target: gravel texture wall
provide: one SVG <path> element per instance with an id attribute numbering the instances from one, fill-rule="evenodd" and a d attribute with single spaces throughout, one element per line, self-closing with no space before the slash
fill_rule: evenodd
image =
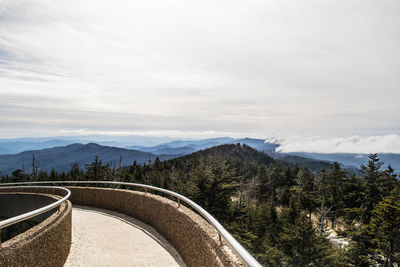
<path id="1" fill-rule="evenodd" d="M 202 218 L 191 210 L 181 205 L 179 208 L 177 202 L 153 194 L 128 190 L 86 187 L 68 187 L 72 193 L 70 200 L 74 204 L 84 205 L 106 209 L 119 212 L 143 221 L 154 228 L 170 242 L 175 248 L 188 266 L 245 266 L 241 261 L 225 242 L 220 243 L 217 231 Z"/>
<path id="2" fill-rule="evenodd" d="M 66 201 L 57 208 L 53 210 L 53 214 L 42 222 L 23 233 L 1 244 L 0 251 L 0 266 L 59 266 L 63 266 L 69 254 L 71 243 L 71 222 L 72 206 L 70 202 Z M 50 192 L 46 189 L 17 189 L 20 192 L 50 193 L 57 193 L 55 192 Z M 7 190 L 0 188 L 0 193 L 7 191 L 16 191 L 15 189 Z M 56 201 L 57 197 L 53 195 L 46 195 Z"/>

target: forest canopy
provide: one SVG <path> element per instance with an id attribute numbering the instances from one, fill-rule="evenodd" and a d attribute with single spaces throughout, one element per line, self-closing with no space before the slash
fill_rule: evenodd
<path id="1" fill-rule="evenodd" d="M 0 181 L 73 180 L 109 180 L 147 184 L 175 191 L 188 197 L 197 203 L 218 219 L 239 242 L 265 266 L 365 266 L 379 264 L 390 266 L 400 263 L 400 183 L 390 165 L 383 170 L 378 154 L 370 154 L 368 162 L 361 166 L 361 175 L 349 174 L 337 163 L 331 164 L 329 168 L 318 173 L 311 171 L 307 168 L 275 160 L 265 154 L 245 145 L 234 144 L 214 147 L 175 159 L 164 161 L 157 160 L 141 165 L 134 162 L 128 167 L 113 167 L 108 163 L 103 163 L 97 156 L 93 162 L 82 167 L 77 163 L 72 163 L 69 171 L 58 173 L 54 170 L 49 173 L 37 171 L 33 166 L 31 174 L 20 170 L 14 171 L 10 177 L 3 176 Z M 342 242 L 333 242 L 332 235 Z"/>

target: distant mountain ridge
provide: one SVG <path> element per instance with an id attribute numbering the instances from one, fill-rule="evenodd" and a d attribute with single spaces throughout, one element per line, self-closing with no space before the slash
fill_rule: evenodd
<path id="1" fill-rule="evenodd" d="M 211 138 L 199 140 L 175 140 L 171 138 L 167 138 L 131 136 L 116 137 L 114 141 L 111 137 L 103 136 L 78 136 L 74 137 L 44 138 L 0 139 L 0 171 L 4 173 L 5 166 L 6 164 L 1 165 L 2 154 L 13 154 L 29 150 L 37 151 L 43 149 L 64 146 L 68 146 L 74 143 L 88 143 L 80 141 L 82 139 L 91 140 L 95 139 L 103 141 L 97 142 L 100 146 L 109 147 L 114 147 L 122 150 L 116 153 L 118 157 L 107 157 L 102 161 L 107 161 L 119 159 L 119 154 L 126 150 L 131 151 L 144 152 L 151 160 L 158 156 L 162 159 L 167 159 L 189 154 L 215 146 L 226 144 L 245 144 L 255 149 L 266 153 L 273 158 L 288 162 L 292 164 L 298 164 L 302 166 L 307 166 L 311 169 L 318 169 L 326 163 L 330 164 L 336 161 L 351 172 L 355 173 L 359 172 L 360 165 L 367 163 L 368 154 L 341 153 L 318 153 L 302 152 L 284 153 L 277 151 L 280 145 L 276 143 L 269 143 L 262 139 L 246 138 L 237 139 L 229 137 L 225 137 Z M 385 163 L 383 168 L 387 168 L 389 164 L 394 168 L 396 173 L 400 173 L 400 154 L 388 153 L 380 153 L 379 157 Z M 21 158 L 16 157 L 17 162 L 10 164 L 14 167 L 20 168 L 29 161 L 25 158 L 21 161 Z M 64 170 L 67 168 L 59 162 L 56 166 Z M 43 163 L 43 168 L 47 168 L 51 166 Z M 90 157 L 94 156 L 93 152 L 88 152 Z M 133 159 L 133 156 L 128 156 L 129 160 Z"/>
<path id="2" fill-rule="evenodd" d="M 174 141 L 150 147 L 142 147 L 132 146 L 132 148 L 157 154 L 189 154 L 199 150 L 209 148 L 213 146 L 224 144 L 237 144 L 235 143 L 245 144 L 253 148 L 266 153 L 271 157 L 294 164 L 305 165 L 311 168 L 321 164 L 321 162 L 332 163 L 336 161 L 351 172 L 354 173 L 358 172 L 361 164 L 367 164 L 368 158 L 368 154 L 342 153 L 322 153 L 300 152 L 283 153 L 276 150 L 280 145 L 276 143 L 269 143 L 262 139 L 245 138 L 241 139 L 237 139 L 226 137 L 224 138 L 206 139 L 199 141 Z M 400 173 L 400 154 L 390 153 L 379 153 L 379 158 L 385 163 L 382 168 L 386 168 L 389 164 L 394 168 L 397 173 Z"/>
<path id="3" fill-rule="evenodd" d="M 170 159 L 177 156 L 165 155 L 156 155 L 151 153 L 115 147 L 104 146 L 93 143 L 88 144 L 74 144 L 38 150 L 27 151 L 11 155 L 0 155 L 0 170 L 1 174 L 9 174 L 17 169 L 21 169 L 23 168 L 29 173 L 32 169 L 32 156 L 35 155 L 35 160 L 38 165 L 38 170 L 49 172 L 53 168 L 58 171 L 67 171 L 73 162 L 79 162 L 81 169 L 87 164 L 92 163 L 96 155 L 97 155 L 104 164 L 109 162 L 118 168 L 120 156 L 122 157 L 122 166 L 126 166 L 130 165 L 135 161 L 140 164 L 150 161 L 154 161 L 157 156 L 162 160 Z"/>
<path id="4" fill-rule="evenodd" d="M 119 166 L 120 155 L 122 158 L 122 166 L 129 166 L 135 161 L 139 164 L 147 163 L 149 161 L 153 162 L 158 157 L 161 161 L 175 158 L 186 155 L 192 156 L 191 150 L 196 150 L 193 154 L 206 154 L 212 151 L 209 146 L 213 147 L 220 147 L 218 151 L 225 152 L 227 157 L 235 153 L 235 149 L 230 150 L 228 145 L 235 147 L 235 144 L 246 142 L 265 149 L 270 150 L 271 146 L 268 144 L 264 145 L 260 140 L 254 140 L 244 139 L 239 142 L 236 142 L 240 140 L 230 140 L 232 144 L 212 145 L 221 141 L 221 139 L 216 140 L 197 142 L 192 146 L 177 147 L 170 149 L 171 145 L 161 145 L 148 151 L 158 152 L 158 154 L 149 152 L 109 146 L 105 146 L 94 143 L 82 144 L 72 144 L 65 146 L 59 146 L 37 150 L 32 150 L 26 151 L 16 154 L 0 155 L 0 174 L 9 174 L 18 169 L 23 169 L 29 174 L 32 170 L 32 166 L 33 154 L 39 171 L 49 172 L 53 169 L 59 172 L 69 170 L 72 163 L 78 162 L 81 168 L 84 168 L 86 164 L 92 163 L 96 155 L 104 164 L 110 163 L 115 167 Z M 328 169 L 331 164 L 323 161 L 302 158 L 298 160 L 300 166 L 306 166 L 314 171 L 318 171 L 323 168 Z M 262 151 L 248 146 L 251 150 L 246 154 L 240 155 L 243 161 L 247 161 L 255 155 L 252 151 Z M 188 142 L 174 142 L 172 146 L 185 145 Z M 291 164 L 297 163 L 292 160 L 287 162 Z M 267 159 L 271 158 L 267 154 L 263 154 Z M 286 159 L 280 159 L 282 162 Z M 260 154 L 256 154 L 258 158 Z M 205 147 L 204 149 L 198 149 Z"/>
<path id="5" fill-rule="evenodd" d="M 228 137 L 221 137 L 217 138 L 212 138 L 201 140 L 196 140 L 192 141 L 188 140 L 184 141 L 179 140 L 161 144 L 156 146 L 147 147 L 143 146 L 127 146 L 126 148 L 149 152 L 157 154 L 183 154 L 181 153 L 189 154 L 200 150 L 209 148 L 215 146 L 226 144 L 245 144 L 256 149 L 260 151 L 267 152 L 274 152 L 279 145 L 271 143 L 267 143 L 261 139 L 254 139 L 250 138 L 236 139 Z"/>
<path id="6" fill-rule="evenodd" d="M 332 162 L 337 162 L 341 163 L 345 167 L 355 167 L 359 168 L 361 164 L 367 165 L 368 159 L 368 154 L 350 153 L 321 153 L 299 152 L 289 153 L 293 155 L 304 157 L 312 159 L 317 159 Z M 394 168 L 397 173 L 400 173 L 400 154 L 390 153 L 378 153 L 378 156 L 384 164 L 382 168 L 387 168 L 389 164 Z"/>
<path id="7" fill-rule="evenodd" d="M 0 155 L 9 154 L 15 154 L 30 150 L 38 150 L 60 146 L 65 146 L 77 143 L 85 144 L 90 143 L 95 143 L 106 146 L 112 146 L 125 148 L 130 145 L 139 145 L 154 146 L 177 139 L 166 137 L 152 137 L 131 135 L 129 136 L 118 136 L 96 135 L 85 135 L 83 136 L 67 136 L 49 137 L 27 138 L 0 139 Z"/>
<path id="8" fill-rule="evenodd" d="M 64 146 L 76 143 L 79 143 L 79 141 L 75 140 L 51 139 L 53 140 L 39 141 L 17 140 L 8 140 L 1 142 L 0 140 L 0 155 L 9 154 L 14 154 L 26 151 L 33 150 L 37 150 L 54 147 L 60 146 Z"/>

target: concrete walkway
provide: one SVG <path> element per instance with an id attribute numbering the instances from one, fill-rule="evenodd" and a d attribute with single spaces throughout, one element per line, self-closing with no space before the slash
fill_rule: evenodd
<path id="1" fill-rule="evenodd" d="M 185 266 L 179 255 L 173 247 L 159 234 L 151 227 L 137 220 L 122 214 L 105 210 L 79 206 L 74 205 L 72 213 L 72 240 L 71 251 L 68 260 L 64 266 L 70 267 L 87 266 Z"/>

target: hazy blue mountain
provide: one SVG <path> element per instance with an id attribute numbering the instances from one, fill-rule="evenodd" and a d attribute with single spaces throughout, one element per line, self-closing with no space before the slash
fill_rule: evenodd
<path id="1" fill-rule="evenodd" d="M 82 143 L 91 143 L 89 142 L 98 143 L 116 143 L 125 145 L 140 145 L 153 146 L 175 140 L 178 138 L 162 137 L 143 136 L 135 135 L 126 135 L 122 136 L 108 135 L 77 135 L 75 136 L 68 136 L 46 137 L 23 137 L 25 138 L 0 139 L 0 144 L 6 142 L 20 142 L 39 143 L 48 141 L 53 140 L 76 141 L 82 141 Z"/>
<path id="2" fill-rule="evenodd" d="M 300 152 L 295 153 L 290 153 L 292 154 L 313 159 L 323 160 L 332 162 L 336 161 L 342 164 L 343 166 L 359 168 L 361 164 L 367 165 L 368 159 L 368 154 L 343 153 L 318 153 Z M 400 154 L 388 153 L 378 153 L 380 160 L 384 162 L 383 168 L 387 168 L 389 164 L 394 168 L 396 172 L 400 172 Z"/>
<path id="3" fill-rule="evenodd" d="M 149 152 L 156 154 L 181 154 L 185 155 L 190 154 L 197 151 L 219 145 L 226 144 L 234 143 L 235 139 L 227 137 L 222 137 L 218 138 L 212 138 L 201 140 L 177 140 L 169 142 L 154 146 L 139 146 L 135 145 L 131 146 L 127 146 L 126 148 Z"/>
<path id="4" fill-rule="evenodd" d="M 120 136 L 98 135 L 91 135 L 89 136 L 69 136 L 51 137 L 29 138 L 0 139 L 0 155 L 9 154 L 14 154 L 29 150 L 37 150 L 59 146 L 64 146 L 76 143 L 95 143 L 106 146 L 126 147 L 131 145 L 150 146 L 154 146 L 177 139 L 166 137 L 152 137 L 131 135 L 129 136 Z"/>
<path id="5" fill-rule="evenodd" d="M 178 140 L 166 137 L 129 136 L 116 136 L 94 135 L 88 136 L 72 136 L 52 137 L 30 138 L 0 139 L 0 155 L 9 154 L 14 154 L 30 150 L 37 150 L 59 146 L 64 146 L 76 143 L 95 143 L 106 146 L 113 146 L 139 150 L 156 154 L 189 154 L 199 150 L 223 144 L 230 144 L 239 143 L 248 145 L 262 151 L 273 151 L 277 145 L 265 143 L 263 139 L 250 139 L 252 138 L 237 139 L 226 137 L 213 138 L 198 140 L 186 139 Z"/>
<path id="6" fill-rule="evenodd" d="M 254 148 L 261 151 L 268 152 L 274 151 L 279 145 L 270 143 L 266 143 L 261 139 L 243 138 L 245 139 L 236 139 L 228 137 L 221 137 L 219 138 L 213 138 L 201 140 L 178 140 L 150 147 L 146 146 L 127 146 L 126 148 L 149 152 L 156 154 L 188 154 L 204 149 L 224 144 L 245 144 Z"/>
<path id="7" fill-rule="evenodd" d="M 3 174 L 9 174 L 18 168 L 22 169 L 23 168 L 28 172 L 30 172 L 32 168 L 32 155 L 35 155 L 36 161 L 38 164 L 40 170 L 49 171 L 53 168 L 58 171 L 64 171 L 68 170 L 73 162 L 78 162 L 82 168 L 87 164 L 91 163 L 97 154 L 103 163 L 111 162 L 114 166 L 118 166 L 120 157 L 122 155 L 122 166 L 130 166 L 135 160 L 141 164 L 153 160 L 158 156 L 151 153 L 115 147 L 104 146 L 92 143 L 84 145 L 82 144 L 73 144 L 65 146 L 49 148 L 41 150 L 26 151 L 18 154 L 8 155 L 0 155 L 0 172 Z M 160 160 L 165 160 L 179 156 L 180 155 L 159 155 Z"/>
<path id="8" fill-rule="evenodd" d="M 125 148 L 129 150 L 136 150 L 162 156 L 176 157 L 180 155 L 187 155 L 197 151 L 224 144 L 245 144 L 253 148 L 266 153 L 274 158 L 292 163 L 305 164 L 310 166 L 314 164 L 322 166 L 321 162 L 332 162 L 337 161 L 344 167 L 348 169 L 353 169 L 352 173 L 358 171 L 354 168 L 359 168 L 361 164 L 366 164 L 368 160 L 368 154 L 336 153 L 310 153 L 306 152 L 282 153 L 276 151 L 280 144 L 266 142 L 262 139 L 246 138 L 238 139 L 227 137 L 210 138 L 201 140 L 187 139 L 182 139 L 178 140 L 166 137 L 124 136 L 90 135 L 92 136 L 74 136 L 34 138 L 0 139 L 0 155 L 9 154 L 14 154 L 29 150 L 38 150 L 55 147 L 69 145 L 75 143 L 96 143 L 103 146 L 109 146 Z M 381 160 L 385 162 L 384 169 L 390 163 L 397 173 L 400 173 L 400 154 L 386 153 L 379 153 Z M 19 169 L 23 164 L 19 164 Z"/>
<path id="9" fill-rule="evenodd" d="M 216 138 L 212 138 L 201 140 L 177 140 L 166 143 L 164 144 L 166 145 L 173 148 L 178 148 L 188 146 L 190 146 L 197 150 L 205 149 L 213 146 L 217 146 L 219 145 L 233 143 L 234 139 L 235 138 L 225 137 L 220 137 Z"/>
<path id="10" fill-rule="evenodd" d="M 9 154 L 14 154 L 30 150 L 37 150 L 54 147 L 59 146 L 63 146 L 79 142 L 80 141 L 74 140 L 73 140 L 51 139 L 53 140 L 40 141 L 18 140 L 6 141 L 4 140 L 0 141 L 0 155 Z"/>
<path id="11" fill-rule="evenodd" d="M 185 155 L 190 154 L 198 150 L 191 146 L 175 147 L 177 148 L 164 144 L 162 145 L 152 147 L 138 146 L 129 146 L 125 148 L 137 150 L 148 152 L 159 155 L 162 154 L 178 154 Z"/>

